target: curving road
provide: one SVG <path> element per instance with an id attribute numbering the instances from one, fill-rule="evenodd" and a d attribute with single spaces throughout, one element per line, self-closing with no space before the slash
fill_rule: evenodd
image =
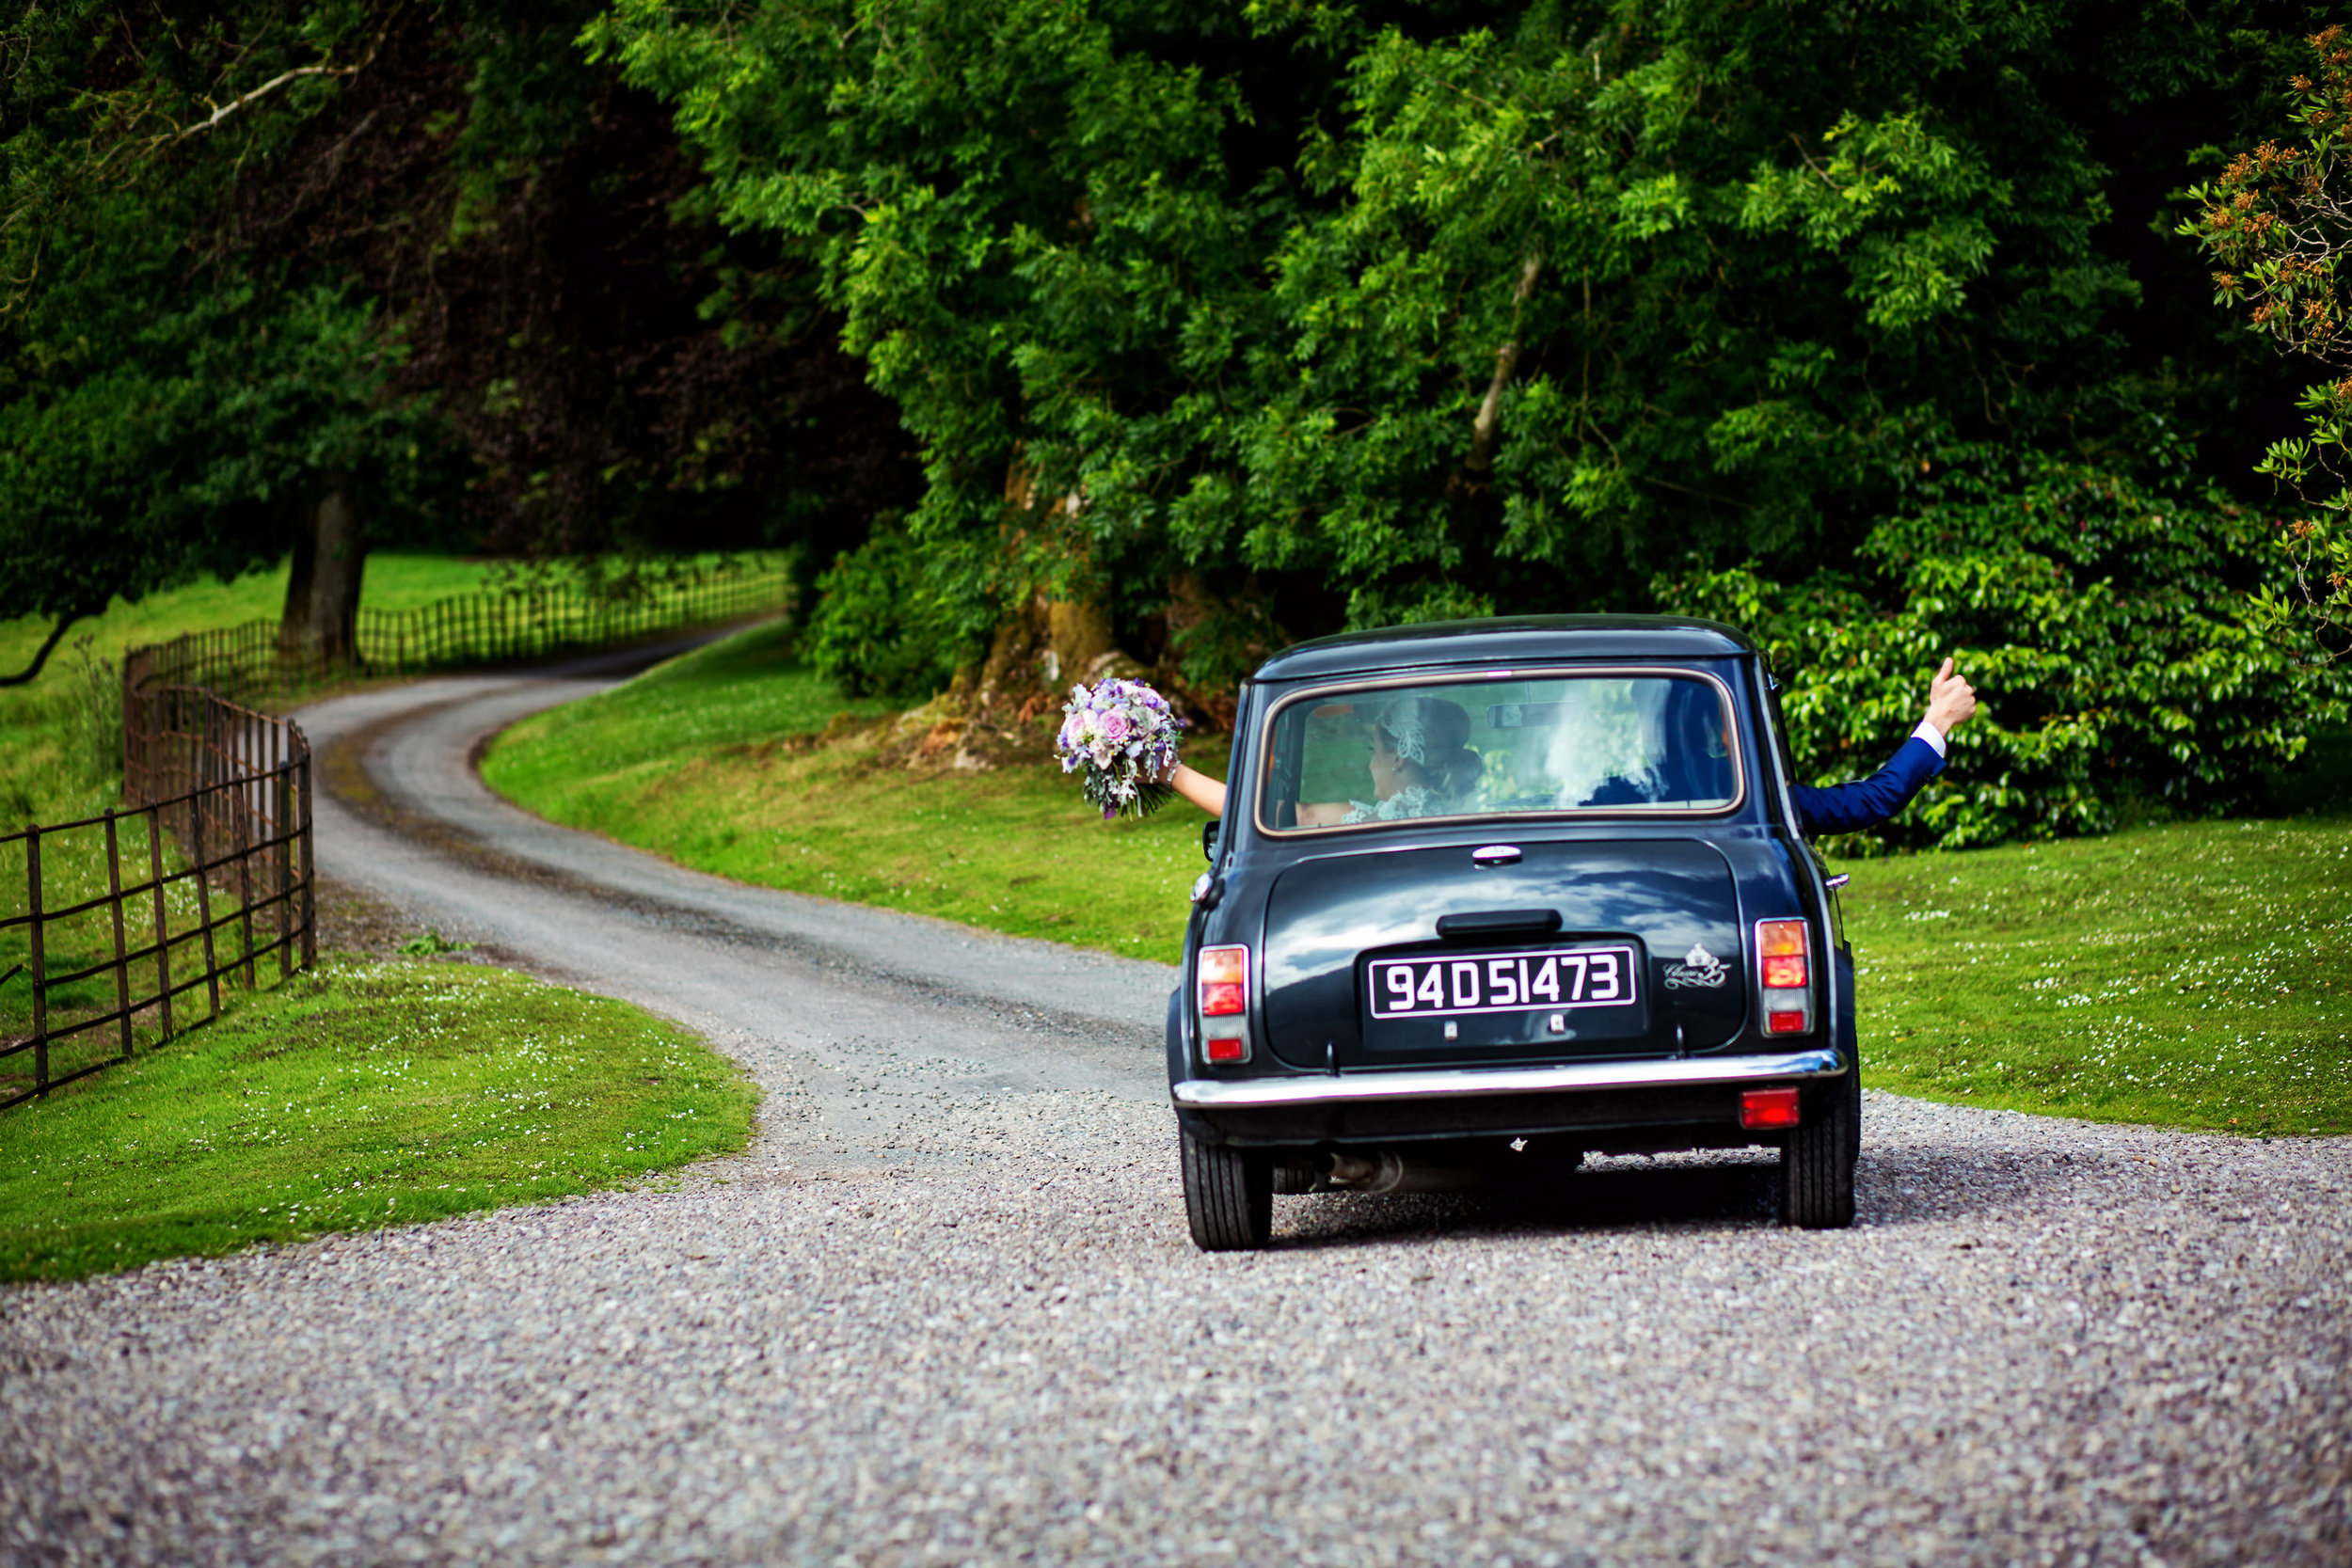
<path id="1" fill-rule="evenodd" d="M 0 1562 L 1432 1562 L 2347 1563 L 2352 1535 L 2352 1146 L 2315 1140 L 2242 1141 L 2069 1123 L 1868 1096 L 1860 1227 L 1843 1234 L 1777 1230 L 1762 1155 L 1600 1162 L 1555 1194 L 1501 1198 L 1279 1198 L 1275 1250 L 1205 1259 L 1185 1241 L 1158 1055 L 1168 970 L 722 882 L 524 816 L 487 794 L 469 760 L 500 725 L 611 681 L 618 667 L 453 680 L 340 700 L 304 715 L 337 796 L 320 802 L 326 872 L 517 964 L 634 1000 L 697 1028 L 745 1062 L 768 1092 L 755 1148 L 675 1184 L 0 1295 Z"/>

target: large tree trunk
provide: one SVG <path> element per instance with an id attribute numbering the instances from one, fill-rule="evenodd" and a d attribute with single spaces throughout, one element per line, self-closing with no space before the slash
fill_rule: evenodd
<path id="1" fill-rule="evenodd" d="M 320 475 L 295 526 L 294 556 L 279 633 L 280 650 L 324 665 L 349 665 L 357 660 L 357 618 L 367 544 L 360 515 L 348 475 Z"/>

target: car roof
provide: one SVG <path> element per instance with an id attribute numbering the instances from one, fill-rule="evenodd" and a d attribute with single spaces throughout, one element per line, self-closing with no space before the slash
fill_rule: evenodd
<path id="1" fill-rule="evenodd" d="M 1689 617 L 1622 615 L 1549 615 L 1439 622 L 1344 633 L 1297 643 L 1270 657 L 1253 677 L 1264 681 L 1351 675 L 1437 666 L 1500 664 L 1555 659 L 1718 657 L 1756 654 L 1756 645 L 1740 631 L 1717 622 Z"/>

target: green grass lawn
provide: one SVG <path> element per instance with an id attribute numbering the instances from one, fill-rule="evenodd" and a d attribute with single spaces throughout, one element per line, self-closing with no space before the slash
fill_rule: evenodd
<path id="1" fill-rule="evenodd" d="M 1848 927 L 1857 954 L 1863 1053 L 1870 1085 L 1928 1098 L 2088 1117 L 2258 1132 L 2352 1132 L 2352 817 L 2174 823 L 2127 830 L 2104 838 L 1849 863 Z"/>
<path id="2" fill-rule="evenodd" d="M 2352 801 L 2304 778 L 2294 817 L 2140 826 L 2102 839 L 1842 863 L 1854 879 L 1844 902 L 1858 960 L 1866 1078 L 1874 1086 L 1964 1103 L 2237 1132 L 2352 1131 L 2352 975 L 2340 968 L 2352 930 Z M 874 766 L 870 745 L 780 745 L 848 706 L 792 657 L 786 635 L 763 629 L 670 663 L 612 692 L 533 718 L 503 736 L 484 763 L 491 784 L 538 813 L 748 882 L 939 915 L 996 930 L 1172 962 L 1179 957 L 1202 817 L 1181 803 L 1141 822 L 1101 823 L 1052 764 L 972 774 L 922 774 Z M 1188 761 L 1221 774 L 1222 747 L 1188 747 Z"/>
<path id="3" fill-rule="evenodd" d="M 735 1066 L 691 1035 L 627 1005 L 583 995 L 508 972 L 465 964 L 328 962 L 132 1062 L 0 1115 L 0 1279 L 69 1278 L 183 1254 L 216 1255 L 248 1244 L 419 1221 L 596 1190 L 745 1145 L 757 1095 Z"/>

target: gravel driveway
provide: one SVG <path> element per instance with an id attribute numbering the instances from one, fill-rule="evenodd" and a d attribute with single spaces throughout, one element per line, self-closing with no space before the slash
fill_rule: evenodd
<path id="1" fill-rule="evenodd" d="M 751 1151 L 640 1191 L 0 1294 L 0 1561 L 40 1562 L 1514 1562 L 2352 1563 L 2352 1146 L 2116 1130 L 1868 1095 L 1857 1229 L 1786 1232 L 1770 1224 L 1771 1164 L 1759 1155 L 1601 1160 L 1557 1189 L 1500 1196 L 1278 1198 L 1274 1251 L 1207 1259 L 1185 1241 L 1156 1036 L 1170 972 L 718 882 L 513 813 L 474 782 L 466 759 L 486 731 L 611 677 L 447 681 L 326 704 L 305 717 L 350 805 L 321 803 L 325 869 L 511 961 L 634 999 L 702 1030 L 747 1063 L 770 1096 Z"/>

